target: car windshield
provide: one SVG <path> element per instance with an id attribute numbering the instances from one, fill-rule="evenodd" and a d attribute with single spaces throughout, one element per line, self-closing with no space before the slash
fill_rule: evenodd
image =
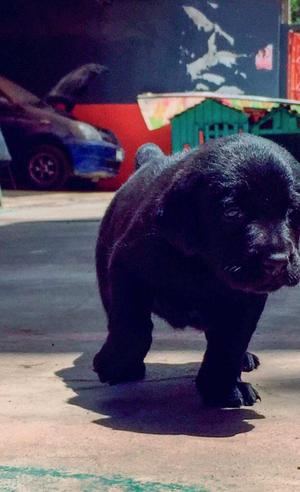
<path id="1" fill-rule="evenodd" d="M 1 76 L 0 77 L 0 95 L 8 98 L 12 102 L 18 104 L 35 104 L 39 103 L 40 99 L 36 96 L 13 82 Z"/>

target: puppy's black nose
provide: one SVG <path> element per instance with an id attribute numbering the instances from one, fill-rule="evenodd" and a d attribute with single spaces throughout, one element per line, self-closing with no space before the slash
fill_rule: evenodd
<path id="1" fill-rule="evenodd" d="M 283 253 L 274 253 L 269 256 L 264 262 L 264 267 L 266 272 L 271 274 L 275 274 L 275 275 L 283 273 L 285 271 L 288 264 L 289 259 L 287 254 Z"/>

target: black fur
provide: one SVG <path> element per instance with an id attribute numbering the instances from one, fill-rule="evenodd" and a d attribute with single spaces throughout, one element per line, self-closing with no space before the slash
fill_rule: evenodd
<path id="1" fill-rule="evenodd" d="M 241 381 L 241 370 L 251 370 L 259 365 L 257 357 L 245 352 L 264 307 L 268 293 L 284 285 L 295 286 L 300 279 L 299 242 L 300 208 L 299 190 L 300 176 L 299 164 L 286 150 L 267 140 L 244 134 L 211 141 L 195 150 L 167 158 L 156 145 L 151 144 L 143 146 L 137 152 L 136 161 L 138 170 L 116 194 L 103 220 L 97 245 L 97 269 L 101 294 L 108 317 L 108 339 L 94 359 L 94 368 L 102 382 L 115 383 L 143 378 L 145 373 L 144 358 L 150 348 L 152 327 L 151 312 L 155 313 L 165 319 L 174 327 L 183 328 L 188 325 L 206 331 L 207 349 L 196 382 L 205 404 L 221 406 L 253 405 L 260 395 L 248 384 Z"/>

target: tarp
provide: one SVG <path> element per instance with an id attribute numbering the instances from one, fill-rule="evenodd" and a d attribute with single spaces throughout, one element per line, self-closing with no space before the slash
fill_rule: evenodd
<path id="1" fill-rule="evenodd" d="M 288 105 L 291 109 L 300 113 L 300 101 L 283 99 L 278 99 L 244 95 L 243 96 L 229 95 L 224 95 L 207 92 L 187 92 L 183 93 L 174 93 L 156 94 L 152 93 L 142 94 L 138 96 L 138 104 L 147 127 L 150 130 L 158 129 L 170 123 L 172 117 L 202 102 L 208 98 L 216 99 L 230 107 L 243 110 L 246 108 L 257 109 L 270 110 L 281 105 Z"/>

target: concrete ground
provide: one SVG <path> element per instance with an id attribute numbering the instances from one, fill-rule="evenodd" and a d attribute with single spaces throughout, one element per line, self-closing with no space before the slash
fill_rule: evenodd
<path id="1" fill-rule="evenodd" d="M 148 491 L 217 492 L 221 491 L 254 492 L 291 492 L 300 490 L 300 356 L 300 315 L 299 288 L 285 289 L 271 296 L 251 347 L 261 357 L 262 367 L 245 378 L 256 385 L 263 401 L 250 408 L 226 410 L 204 408 L 194 387 L 193 380 L 204 351 L 204 336 L 194 331 L 175 332 L 156 318 L 153 348 L 147 358 L 147 376 L 145 381 L 111 387 L 100 384 L 91 369 L 92 357 L 106 336 L 105 317 L 98 297 L 94 267 L 94 249 L 99 220 L 112 195 L 100 193 L 27 193 L 9 192 L 4 197 L 4 208 L 0 210 L 0 303 L 1 349 L 0 368 L 0 491 Z"/>

